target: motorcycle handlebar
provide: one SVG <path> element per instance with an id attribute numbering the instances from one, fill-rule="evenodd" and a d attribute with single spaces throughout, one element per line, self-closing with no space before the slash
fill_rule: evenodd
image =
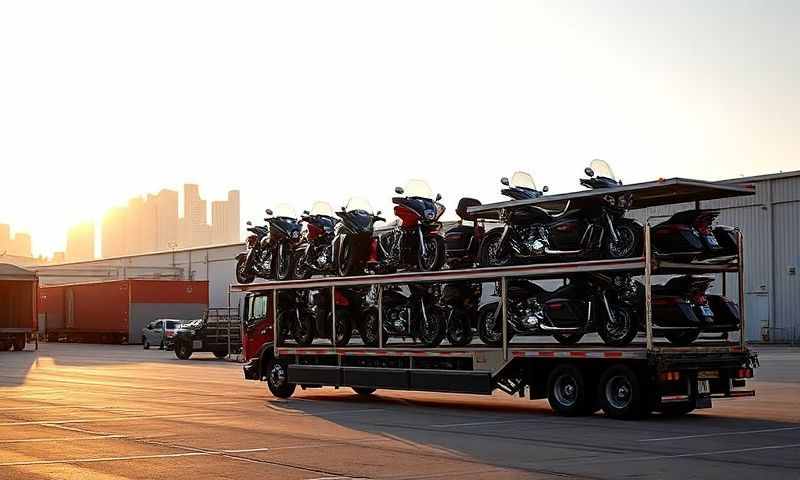
<path id="1" fill-rule="evenodd" d="M 374 219 L 375 222 L 380 221 L 384 221 L 385 223 L 386 219 L 384 218 L 379 216 L 375 216 Z"/>

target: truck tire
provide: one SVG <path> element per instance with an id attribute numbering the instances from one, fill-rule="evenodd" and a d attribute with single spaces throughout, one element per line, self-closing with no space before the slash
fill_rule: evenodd
<path id="1" fill-rule="evenodd" d="M 373 394 L 376 390 L 375 388 L 369 387 L 351 387 L 355 393 L 356 393 L 361 396 L 369 396 Z"/>
<path id="2" fill-rule="evenodd" d="M 213 353 L 216 358 L 219 359 L 223 359 L 227 356 L 227 352 L 225 351 L 214 351 Z"/>
<path id="3" fill-rule="evenodd" d="M 175 347 L 175 354 L 178 359 L 184 360 L 188 360 L 191 356 L 193 352 L 192 346 L 189 342 L 185 341 L 177 341 Z"/>
<path id="4" fill-rule="evenodd" d="M 623 364 L 618 364 L 610 367 L 603 373 L 598 384 L 598 396 L 603 410 L 609 417 L 619 419 L 637 419 L 644 416 L 647 404 L 639 377 L 634 370 Z"/>
<path id="5" fill-rule="evenodd" d="M 22 351 L 25 349 L 26 345 L 26 340 L 25 335 L 20 335 L 15 338 L 12 345 L 13 346 L 13 350 L 17 352 Z"/>
<path id="6" fill-rule="evenodd" d="M 291 397 L 295 390 L 296 385 L 288 381 L 288 365 L 283 361 L 272 358 L 268 362 L 266 375 L 267 379 L 267 387 L 274 397 L 285 399 Z"/>
<path id="7" fill-rule="evenodd" d="M 588 415 L 594 411 L 595 397 L 595 391 L 589 383 L 581 370 L 573 365 L 562 365 L 555 368 L 548 377 L 547 386 L 548 400 L 551 407 L 558 415 L 571 416 Z"/>

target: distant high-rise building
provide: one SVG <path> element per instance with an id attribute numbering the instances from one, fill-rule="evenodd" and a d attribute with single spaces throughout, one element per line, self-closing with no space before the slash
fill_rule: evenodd
<path id="1" fill-rule="evenodd" d="M 22 257 L 32 257 L 32 239 L 30 235 L 25 233 L 16 233 L 11 241 L 11 245 L 9 249 L 9 253 Z"/>
<path id="2" fill-rule="evenodd" d="M 74 226 L 68 230 L 65 254 L 66 261 L 81 261 L 94 259 L 94 248 L 95 228 L 93 222 L 85 222 Z"/>
<path id="3" fill-rule="evenodd" d="M 53 256 L 51 260 L 51 263 L 63 263 L 66 261 L 65 258 L 65 252 L 57 251 L 53 253 Z"/>
<path id="4" fill-rule="evenodd" d="M 124 234 L 126 243 L 126 254 L 135 254 L 144 252 L 143 234 L 142 230 L 144 215 L 144 200 L 140 197 L 135 197 L 128 200 L 127 213 L 125 220 Z"/>
<path id="5" fill-rule="evenodd" d="M 211 240 L 213 244 L 221 244 L 234 243 L 239 241 L 240 216 L 239 195 L 239 190 L 233 190 L 228 193 L 228 199 L 225 201 L 216 201 L 212 202 L 212 213 Z"/>
<path id="6" fill-rule="evenodd" d="M 175 247 L 178 241 L 178 223 L 179 219 L 178 214 L 178 191 L 164 189 L 159 192 L 156 199 L 157 207 L 157 235 L 156 250 L 167 250 Z"/>
<path id="7" fill-rule="evenodd" d="M 184 228 L 186 228 L 186 238 L 188 246 L 195 246 L 208 245 L 210 242 L 210 230 L 207 223 L 207 202 L 199 196 L 199 186 L 194 184 L 184 184 Z"/>
<path id="8" fill-rule="evenodd" d="M 0 254 L 9 250 L 11 241 L 10 230 L 10 225 L 6 224 L 0 224 Z"/>
<path id="9" fill-rule="evenodd" d="M 113 207 L 107 211 L 102 220 L 101 243 L 101 252 L 103 258 L 107 258 L 125 255 L 127 252 L 125 230 L 127 211 L 125 207 Z"/>

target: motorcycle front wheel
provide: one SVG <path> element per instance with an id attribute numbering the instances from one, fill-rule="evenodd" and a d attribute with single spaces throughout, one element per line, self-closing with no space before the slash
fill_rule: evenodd
<path id="1" fill-rule="evenodd" d="M 496 347 L 501 346 L 503 341 L 502 334 L 502 319 L 495 315 L 498 303 L 494 302 L 483 306 L 479 313 L 478 326 L 477 328 L 480 339 L 487 345 Z M 507 339 L 510 341 L 514 334 L 512 329 L 508 327 L 507 334 Z"/>
<path id="2" fill-rule="evenodd" d="M 313 272 L 306 262 L 306 255 L 301 251 L 296 253 L 292 262 L 292 271 L 291 278 L 301 280 L 307 279 L 311 277 Z"/>
<path id="3" fill-rule="evenodd" d="M 335 335 L 335 344 L 339 347 L 343 347 L 347 345 L 351 339 L 353 327 L 351 322 L 350 315 L 345 312 L 337 312 L 335 326 L 336 330 Z"/>
<path id="4" fill-rule="evenodd" d="M 446 336 L 449 343 L 453 346 L 461 347 L 467 345 L 472 342 L 473 334 L 472 327 L 470 323 L 469 318 L 463 311 L 454 310 L 447 327 Z"/>
<path id="5" fill-rule="evenodd" d="M 298 314 L 295 312 L 293 324 L 291 330 L 292 337 L 299 346 L 307 346 L 312 344 L 314 339 L 315 334 L 313 326 L 313 317 L 309 315 Z"/>
<path id="6" fill-rule="evenodd" d="M 355 253 L 353 250 L 353 243 L 350 239 L 346 238 L 341 242 L 341 251 L 337 259 L 337 271 L 339 275 L 343 277 L 352 275 L 356 273 L 356 262 Z"/>
<path id="7" fill-rule="evenodd" d="M 275 269 L 275 276 L 277 280 L 283 281 L 289 279 L 293 270 L 292 263 L 293 256 L 290 247 L 285 243 L 281 243 L 278 247 Z"/>
<path id="8" fill-rule="evenodd" d="M 437 271 L 441 269 L 444 263 L 445 257 L 445 246 L 444 239 L 438 235 L 429 235 L 424 238 L 423 241 L 425 248 L 425 254 L 420 251 L 417 256 L 419 271 Z"/>
<path id="9" fill-rule="evenodd" d="M 504 248 L 500 243 L 503 231 L 501 227 L 488 232 L 481 243 L 479 249 L 479 266 L 484 267 L 492 267 L 505 266 L 510 264 L 512 258 L 511 253 L 508 248 Z"/>
<path id="10" fill-rule="evenodd" d="M 236 278 L 238 283 L 243 284 L 247 284 L 252 283 L 255 279 L 255 274 L 249 271 L 246 263 L 247 261 L 246 257 L 242 257 L 237 261 L 236 270 Z"/>
<path id="11" fill-rule="evenodd" d="M 365 346 L 372 347 L 378 346 L 379 340 L 378 312 L 376 308 L 371 308 L 364 312 L 361 321 L 361 325 L 359 329 L 359 334 Z"/>
<path id="12" fill-rule="evenodd" d="M 605 251 L 607 258 L 612 259 L 618 259 L 636 257 L 641 255 L 642 249 L 642 229 L 634 223 L 627 222 L 616 225 L 615 228 L 617 235 L 617 241 L 614 241 L 611 235 L 608 235 L 606 240 Z"/>
<path id="13" fill-rule="evenodd" d="M 445 335 L 445 326 L 446 318 L 443 311 L 437 309 L 429 309 L 421 319 L 420 328 L 420 340 L 423 346 L 428 347 L 436 347 L 441 343 Z"/>
<path id="14" fill-rule="evenodd" d="M 623 346 L 627 345 L 635 338 L 637 331 L 637 323 L 632 311 L 627 308 L 616 306 L 610 308 L 613 318 L 607 318 L 598 326 L 598 333 L 605 344 L 612 346 Z"/>

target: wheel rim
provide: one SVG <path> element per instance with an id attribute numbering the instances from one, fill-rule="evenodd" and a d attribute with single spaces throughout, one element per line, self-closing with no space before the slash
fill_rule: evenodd
<path id="1" fill-rule="evenodd" d="M 429 313 L 423 317 L 423 324 L 422 338 L 425 343 L 431 343 L 435 341 L 437 337 L 440 323 L 437 315 L 433 313 Z"/>
<path id="2" fill-rule="evenodd" d="M 614 340 L 621 340 L 628 334 L 631 322 L 630 320 L 630 316 L 626 310 L 617 308 L 612 310 L 612 317 L 608 321 L 606 328 L 607 333 L 610 338 Z"/>
<path id="3" fill-rule="evenodd" d="M 487 254 L 488 260 L 490 265 L 494 266 L 506 264 L 508 260 L 507 256 L 500 258 L 500 237 L 497 237 L 488 245 L 487 250 Z"/>
<path id="4" fill-rule="evenodd" d="M 347 323 L 344 319 L 337 315 L 336 324 L 336 343 L 343 343 L 346 336 Z"/>
<path id="5" fill-rule="evenodd" d="M 606 399 L 610 406 L 616 409 L 621 410 L 627 407 L 631 402 L 633 389 L 630 380 L 624 376 L 619 375 L 609 379 L 607 383 L 606 382 L 605 393 Z"/>
<path id="6" fill-rule="evenodd" d="M 618 240 L 616 242 L 612 240 L 609 243 L 608 249 L 611 256 L 617 258 L 623 258 L 628 256 L 632 253 L 635 243 L 634 238 L 634 234 L 631 228 L 626 226 L 616 228 Z"/>
<path id="7" fill-rule="evenodd" d="M 497 328 L 498 320 L 494 312 L 488 312 L 485 323 L 485 333 L 488 339 L 492 341 L 499 341 L 502 337 L 502 328 Z"/>
<path id="8" fill-rule="evenodd" d="M 562 375 L 557 378 L 553 388 L 553 392 L 556 399 L 560 404 L 566 407 L 571 407 L 577 402 L 578 396 L 578 387 L 576 379 L 569 375 Z"/>
<path id="9" fill-rule="evenodd" d="M 288 260 L 288 254 L 283 243 L 279 247 L 279 263 L 278 274 L 281 278 L 285 278 L 288 274 L 289 261 Z"/>
<path id="10" fill-rule="evenodd" d="M 365 328 L 364 336 L 367 343 L 377 343 L 378 338 L 377 337 L 377 315 L 371 312 L 365 322 L 364 330 Z"/>
<path id="11" fill-rule="evenodd" d="M 284 368 L 280 364 L 275 363 L 272 368 L 269 375 L 270 383 L 275 387 L 279 387 L 283 386 L 286 382 L 286 373 Z"/>
<path id="12" fill-rule="evenodd" d="M 422 241 L 425 247 L 425 251 L 424 255 L 421 255 L 422 262 L 422 266 L 423 270 L 428 270 L 432 269 L 436 262 L 438 255 L 439 255 L 437 242 L 434 238 L 428 237 Z"/>

